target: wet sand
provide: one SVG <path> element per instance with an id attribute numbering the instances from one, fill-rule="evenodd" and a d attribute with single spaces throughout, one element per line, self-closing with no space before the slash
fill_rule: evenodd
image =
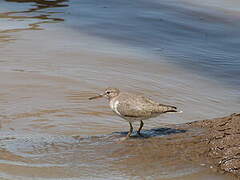
<path id="1" fill-rule="evenodd" d="M 83 135 L 72 136 L 60 135 L 55 135 L 25 131 L 1 131 L 1 164 L 0 168 L 2 177 L 18 179 L 19 177 L 30 178 L 37 177 L 41 179 L 48 178 L 52 179 L 56 178 L 69 179 L 67 178 L 80 179 L 104 179 L 108 178 L 115 179 L 147 178 L 152 179 L 222 179 L 226 180 L 235 179 L 239 174 L 239 150 L 238 146 L 239 126 L 239 114 L 235 114 L 227 117 L 201 121 L 178 125 L 170 125 L 163 128 L 155 128 L 143 131 L 144 138 L 134 135 L 128 141 L 121 141 L 121 138 L 126 136 L 127 131 L 116 132 L 109 134 L 84 137 Z"/>
<path id="2" fill-rule="evenodd" d="M 235 176 L 240 177 L 240 152 L 239 137 L 240 131 L 239 127 L 240 119 L 240 114 L 231 114 L 233 115 L 221 118 L 216 118 L 212 120 L 207 120 L 194 122 L 188 124 L 192 127 L 198 127 L 207 129 L 206 133 L 204 133 L 204 136 L 201 141 L 205 141 L 207 147 L 208 147 L 205 153 L 201 152 L 208 160 L 210 162 L 215 165 L 217 169 L 227 173 L 237 175 Z"/>
<path id="3" fill-rule="evenodd" d="M 224 180 L 233 178 L 211 170 L 210 166 L 215 166 L 216 162 L 208 161 L 204 155 L 208 147 L 201 140 L 209 131 L 198 127 L 188 128 L 184 125 L 171 125 L 218 117 L 239 111 L 239 93 L 238 89 L 210 78 L 198 74 L 169 62 L 163 54 L 157 56 L 134 46 L 118 43 L 110 38 L 95 35 L 84 31 L 80 32 L 70 28 L 63 23 L 65 15 L 60 8 L 69 7 L 65 1 L 59 1 L 53 5 L 31 2 L 32 4 L 20 3 L 22 10 L 17 11 L 6 11 L 0 15 L 5 24 L 0 33 L 0 85 L 0 116 L 1 120 L 0 157 L 0 177 L 7 179 L 71 179 L 140 179 L 209 179 Z M 100 92 L 108 86 L 114 86 L 124 90 L 142 93 L 162 103 L 173 104 L 183 110 L 184 114 L 169 114 L 146 122 L 143 131 L 147 138 L 134 138 L 122 143 L 118 140 L 127 134 L 128 124 L 113 114 L 104 100 L 94 101 L 88 101 L 88 97 Z M 14 23 L 14 27 L 8 25 Z"/>

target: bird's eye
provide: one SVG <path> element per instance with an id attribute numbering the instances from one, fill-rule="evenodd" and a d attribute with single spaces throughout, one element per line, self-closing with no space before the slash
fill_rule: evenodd
<path id="1" fill-rule="evenodd" d="M 105 93 L 110 94 L 110 92 L 108 91 Z"/>

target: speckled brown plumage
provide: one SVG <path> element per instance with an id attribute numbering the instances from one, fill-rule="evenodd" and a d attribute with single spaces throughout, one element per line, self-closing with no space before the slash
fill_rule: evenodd
<path id="1" fill-rule="evenodd" d="M 122 92 L 118 89 L 114 88 L 107 88 L 104 93 L 94 97 L 88 98 L 90 99 L 94 99 L 98 98 L 103 97 L 107 98 L 109 100 L 110 108 L 119 116 L 128 121 L 130 126 L 130 130 L 127 136 L 129 138 L 133 130 L 132 124 L 131 123 L 135 121 L 139 121 L 141 122 L 140 127 L 137 132 L 141 136 L 140 132 L 144 124 L 143 121 L 144 120 L 155 117 L 161 114 L 169 112 L 177 112 L 177 108 L 174 106 L 160 104 L 146 97 L 134 93 Z"/>

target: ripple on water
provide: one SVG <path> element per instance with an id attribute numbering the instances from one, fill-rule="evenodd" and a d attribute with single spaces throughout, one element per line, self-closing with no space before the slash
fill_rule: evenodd
<path id="1" fill-rule="evenodd" d="M 122 178 L 131 176 L 142 177 L 167 177 L 171 178 L 186 175 L 200 170 L 201 168 L 182 163 L 182 156 L 176 157 L 177 152 L 173 147 L 173 151 L 168 149 L 176 139 L 168 140 L 164 139 L 164 135 L 177 134 L 181 134 L 186 132 L 186 130 L 171 128 L 160 128 L 143 131 L 145 138 L 138 138 L 136 135 L 131 139 L 127 141 L 119 141 L 121 137 L 125 137 L 127 132 L 115 132 L 108 135 L 79 137 L 81 136 L 60 136 L 45 134 L 36 134 L 9 132 L 1 132 L 0 146 L 2 150 L 0 153 L 3 155 L 9 154 L 18 158 L 10 159 L 7 158 L 0 160 L 0 171 L 6 173 L 12 173 L 18 176 L 30 176 L 56 178 L 89 177 L 104 178 L 121 175 Z"/>

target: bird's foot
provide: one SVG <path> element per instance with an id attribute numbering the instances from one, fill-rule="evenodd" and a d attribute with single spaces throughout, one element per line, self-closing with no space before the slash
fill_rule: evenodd
<path id="1" fill-rule="evenodd" d="M 139 132 L 136 133 L 141 137 L 145 137 Z"/>

